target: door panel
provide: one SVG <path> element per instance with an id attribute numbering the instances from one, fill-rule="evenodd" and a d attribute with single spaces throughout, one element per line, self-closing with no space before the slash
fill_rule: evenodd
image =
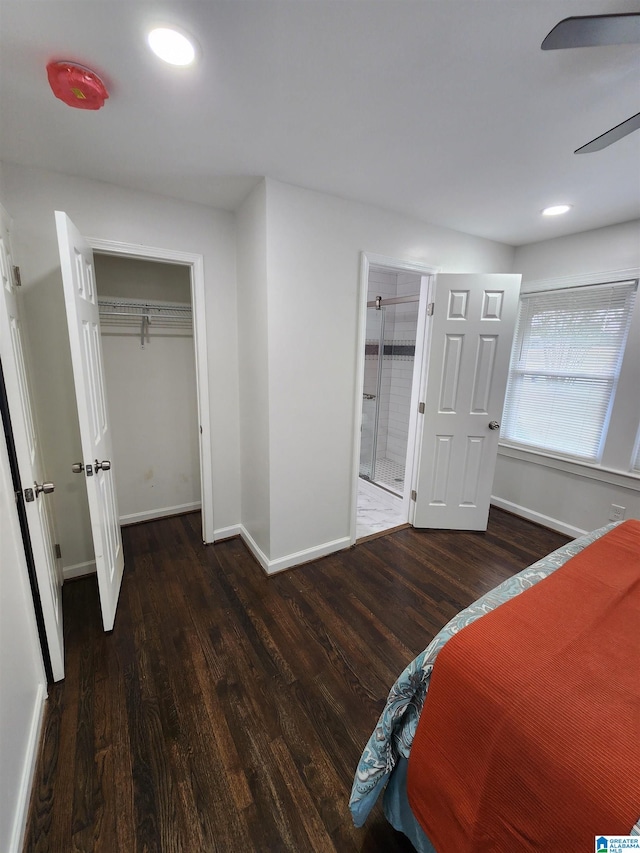
<path id="1" fill-rule="evenodd" d="M 416 482 L 417 496 L 413 524 L 418 527 L 481 530 L 486 529 L 500 430 L 488 427 L 491 421 L 499 421 L 502 413 L 521 277 L 517 275 L 488 275 L 438 274 L 435 282 L 433 315 L 431 324 L 425 400 L 420 457 Z"/>
<path id="2" fill-rule="evenodd" d="M 30 465 L 35 466 L 37 457 L 37 441 L 30 400 L 30 396 L 26 390 L 28 388 L 23 346 L 17 302 L 15 294 L 8 291 L 5 297 L 10 330 L 11 350 L 14 362 L 15 376 L 20 393 L 19 403 L 22 416 L 22 423 L 24 431 L 25 448 Z M 3 270 L 3 280 L 6 289 L 8 280 Z M 3 257 L 0 265 L 4 268 L 6 264 Z"/>
<path id="3" fill-rule="evenodd" d="M 473 386 L 474 390 L 471 405 L 471 412 L 478 414 L 489 415 L 491 382 L 494 373 L 498 339 L 495 335 L 480 335 L 477 342 L 478 348 Z"/>
<path id="4" fill-rule="evenodd" d="M 52 498 L 43 492 L 38 494 L 34 483 L 42 484 L 46 480 L 33 413 L 24 353 L 24 339 L 13 271 L 10 241 L 11 218 L 0 205 L 0 275 L 2 286 L 2 297 L 0 301 L 0 357 L 2 361 L 8 403 L 22 491 L 32 489 L 33 500 L 24 500 L 25 511 L 31 544 L 47 643 L 54 682 L 64 678 L 64 656 L 62 602 L 62 574 L 55 553 L 55 526 L 53 520 Z"/>
<path id="5" fill-rule="evenodd" d="M 109 631 L 113 628 L 124 567 L 124 560 L 113 476 L 111 436 L 107 412 L 98 309 L 92 250 L 65 213 L 56 210 L 56 221 L 80 430 L 85 477 L 89 506 L 104 630 Z"/>

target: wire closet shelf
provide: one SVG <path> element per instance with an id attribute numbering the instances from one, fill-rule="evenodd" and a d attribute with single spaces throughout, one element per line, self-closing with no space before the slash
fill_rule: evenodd
<path id="1" fill-rule="evenodd" d="M 145 341 L 149 340 L 150 332 L 159 329 L 167 329 L 192 334 L 193 330 L 192 308 L 190 304 L 155 301 L 144 302 L 124 299 L 103 299 L 98 299 L 99 313 L 101 326 L 139 327 L 141 348 L 145 348 Z"/>

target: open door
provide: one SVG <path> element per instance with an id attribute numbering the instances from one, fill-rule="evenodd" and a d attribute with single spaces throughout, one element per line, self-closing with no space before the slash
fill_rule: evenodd
<path id="1" fill-rule="evenodd" d="M 109 632 L 113 628 L 124 567 L 124 559 L 111 460 L 111 435 L 108 421 L 99 322 L 99 312 L 96 291 L 92 250 L 74 225 L 64 212 L 56 211 L 55 215 L 63 282 L 83 457 L 72 469 L 85 478 L 87 489 L 104 630 Z"/>
<path id="2" fill-rule="evenodd" d="M 24 513 L 27 523 L 53 679 L 58 681 L 64 678 L 64 661 L 62 595 L 62 575 L 55 553 L 54 525 L 47 495 L 53 491 L 53 483 L 45 483 L 38 436 L 34 421 L 23 347 L 24 337 L 16 291 L 16 276 L 11 255 L 10 236 L 11 219 L 0 205 L 0 281 L 2 292 L 0 299 L 0 359 L 2 364 L 21 489 L 17 499 L 24 502 Z"/>
<path id="3" fill-rule="evenodd" d="M 420 455 L 414 488 L 416 494 L 413 524 L 417 527 L 470 530 L 486 530 L 498 447 L 500 420 L 502 414 L 521 278 L 520 274 L 437 274 L 435 283 L 433 316 L 431 325 Z"/>

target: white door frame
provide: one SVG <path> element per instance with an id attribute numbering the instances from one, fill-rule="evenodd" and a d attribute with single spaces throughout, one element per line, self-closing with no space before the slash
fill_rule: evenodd
<path id="1" fill-rule="evenodd" d="M 205 303 L 204 263 L 202 255 L 173 250 L 88 237 L 86 239 L 93 250 L 103 254 L 171 264 L 184 265 L 190 267 L 191 298 L 193 319 L 196 374 L 197 403 L 200 432 L 199 439 L 202 518 L 202 535 L 204 543 L 213 543 L 214 537 L 211 429 Z"/>
<path id="2" fill-rule="evenodd" d="M 417 262 L 375 254 L 362 251 L 361 256 L 359 290 L 358 329 L 357 336 L 357 367 L 355 392 L 352 483 L 350 538 L 351 546 L 357 541 L 357 506 L 362 420 L 362 398 L 364 386 L 364 376 L 366 333 L 366 319 L 369 272 L 371 266 L 382 267 L 394 272 L 410 272 L 431 278 L 439 269 Z M 421 389 L 427 339 L 426 333 L 423 338 L 422 352 L 415 352 L 413 388 Z M 415 460 L 417 451 L 416 440 L 417 419 L 412 411 L 409 430 L 407 459 Z M 405 495 L 411 489 L 414 472 L 407 471 L 405 477 Z M 420 378 L 416 378 L 416 366 L 421 371 Z"/>

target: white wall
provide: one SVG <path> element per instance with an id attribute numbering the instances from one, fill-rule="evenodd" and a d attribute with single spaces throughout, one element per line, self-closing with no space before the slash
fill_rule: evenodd
<path id="1" fill-rule="evenodd" d="M 240 405 L 242 511 L 243 536 L 262 563 L 266 561 L 270 552 L 270 524 L 269 389 L 269 370 L 267 308 L 268 301 L 267 282 L 267 267 L 266 186 L 263 180 L 252 192 L 241 207 L 237 217 L 238 237 L 238 325 Z"/>
<path id="2" fill-rule="evenodd" d="M 356 379 L 360 366 L 357 362 L 357 334 L 359 299 L 359 274 L 362 251 L 423 263 L 450 272 L 511 272 L 514 250 L 505 245 L 431 225 L 370 206 L 267 180 L 269 376 L 271 515 L 271 568 L 284 568 L 291 557 L 299 561 L 348 544 L 350 535 Z"/>
<path id="3" fill-rule="evenodd" d="M 27 814 L 31 782 L 34 769 L 46 690 L 46 683 L 13 490 L 6 445 L 0 422 L 0 722 L 0 850 L 10 853 L 19 853 Z"/>
<path id="4" fill-rule="evenodd" d="M 534 454 L 500 446 L 492 500 L 498 505 L 576 537 L 608 522 L 611 503 L 626 507 L 626 517 L 640 518 L 640 478 L 628 475 L 628 461 L 631 455 L 640 417 L 640 299 L 638 297 L 617 396 L 602 468 L 548 460 Z M 516 250 L 513 271 L 523 273 L 523 288 L 534 282 L 573 276 L 640 268 L 640 222 L 636 221 L 525 246 Z"/>
<path id="5" fill-rule="evenodd" d="M 93 257 L 97 288 L 101 297 L 107 295 L 113 298 L 134 298 L 141 301 L 154 300 L 181 303 L 190 303 L 191 297 L 190 271 L 187 265 L 152 261 L 122 256 L 107 255 L 96 252 Z"/>
<path id="6" fill-rule="evenodd" d="M 234 216 L 202 206 L 89 180 L 3 163 L 3 168 L 4 204 L 14 219 L 15 251 L 22 261 L 23 299 L 32 353 L 36 412 L 43 441 L 47 477 L 56 483 L 55 499 L 64 568 L 92 563 L 93 557 L 85 487 L 80 477 L 72 475 L 70 465 L 81 456 L 54 221 L 54 209 L 65 210 L 86 237 L 131 243 L 204 255 L 208 360 L 210 383 L 213 470 L 209 475 L 213 480 L 215 530 L 238 524 L 240 516 L 236 286 Z"/>
<path id="7" fill-rule="evenodd" d="M 243 530 L 270 570 L 280 569 L 349 543 L 356 377 L 359 270 L 361 251 L 423 263 L 450 272 L 522 272 L 525 280 L 640 265 L 636 224 L 626 224 L 513 250 L 508 246 L 428 224 L 384 210 L 268 180 L 257 186 L 235 217 L 207 208 L 99 183 L 3 163 L 4 204 L 15 219 L 16 252 L 23 260 L 24 301 L 35 376 L 36 411 L 43 437 L 47 477 L 57 483 L 55 498 L 65 567 L 93 560 L 83 483 L 70 473 L 70 463 L 81 457 L 53 218 L 54 208 L 66 210 L 86 236 L 200 253 L 205 256 L 208 350 L 210 377 L 215 528 L 217 538 Z M 604 522 L 602 514 L 613 501 L 638 514 L 634 496 L 618 483 L 590 486 L 586 508 L 582 480 L 570 489 L 571 477 L 562 477 L 562 488 L 529 462 L 500 455 L 493 494 L 507 506 L 554 517 L 578 532 Z"/>
<path id="8" fill-rule="evenodd" d="M 523 286 L 528 282 L 555 278 L 583 273 L 621 269 L 631 269 L 639 266 L 640 256 L 640 221 L 629 222 L 523 246 L 516 249 L 514 261 L 514 272 L 523 272 Z"/>
<path id="9" fill-rule="evenodd" d="M 100 324 L 107 396 L 113 444 L 113 467 L 121 523 L 130 523 L 196 509 L 201 502 L 199 444 L 194 337 L 191 329 L 168 327 L 152 321 L 142 348 L 140 322 L 114 325 L 114 319 Z M 100 298 L 119 298 L 189 305 L 191 298 L 189 267 L 95 254 L 96 288 Z"/>

